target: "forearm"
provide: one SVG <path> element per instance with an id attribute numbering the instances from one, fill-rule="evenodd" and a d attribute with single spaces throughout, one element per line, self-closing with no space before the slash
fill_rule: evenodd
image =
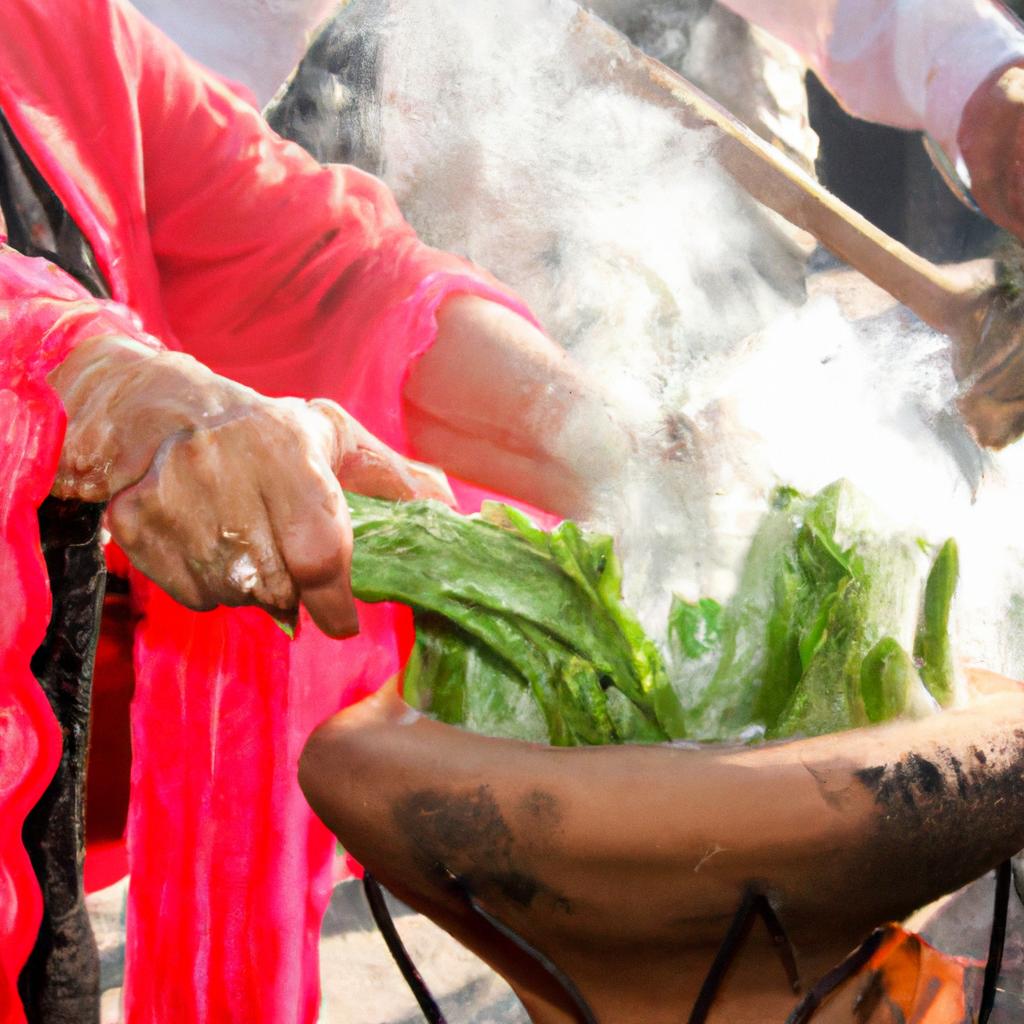
<path id="1" fill-rule="evenodd" d="M 592 503 L 595 492 L 627 461 L 632 445 L 610 396 L 554 343 L 516 314 L 498 304 L 467 295 L 447 299 L 438 314 L 438 335 L 433 345 L 412 367 L 404 394 L 409 435 L 417 455 L 471 481 L 564 515 L 580 515 Z"/>

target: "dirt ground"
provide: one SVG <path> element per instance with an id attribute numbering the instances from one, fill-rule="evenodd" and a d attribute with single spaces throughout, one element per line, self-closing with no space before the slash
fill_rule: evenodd
<path id="1" fill-rule="evenodd" d="M 420 1024 L 424 1018 L 389 954 L 369 914 L 360 883 L 349 880 L 337 885 L 324 920 L 321 944 L 322 1004 L 319 1024 Z M 479 960 L 424 917 L 391 900 L 392 914 L 406 947 L 451 1024 L 526 1024 L 527 1017 L 508 986 Z M 86 898 L 100 949 L 102 998 L 101 1024 L 120 1024 L 124 958 L 124 909 L 128 883 L 122 882 Z"/>
<path id="2" fill-rule="evenodd" d="M 347 881 L 336 887 L 324 921 L 321 949 L 321 979 L 323 994 L 320 1024 L 420 1024 L 424 1019 L 372 923 L 359 882 Z M 411 956 L 438 1000 L 449 1024 L 528 1024 L 524 1011 L 506 984 L 476 958 L 428 920 L 393 901 L 391 910 Z M 983 961 L 987 956 L 994 884 L 991 874 L 920 914 L 910 921 L 933 944 L 944 951 Z M 101 1024 L 121 1024 L 120 1004 L 124 951 L 124 907 L 127 884 L 122 882 L 87 898 L 101 953 L 103 998 Z M 1015 893 L 1011 893 L 1009 932 L 996 1005 L 990 1024 L 1014 1024 L 1024 1019 L 1024 909 Z M 681 1020 L 687 1008 L 680 1008 Z"/>

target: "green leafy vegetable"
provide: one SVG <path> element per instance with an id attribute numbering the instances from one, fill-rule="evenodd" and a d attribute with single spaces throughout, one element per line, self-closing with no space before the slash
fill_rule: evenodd
<path id="1" fill-rule="evenodd" d="M 886 636 L 882 638 L 868 653 L 860 665 L 860 689 L 867 717 L 873 723 L 885 721 L 900 715 L 907 704 L 915 675 L 915 668 L 911 659 L 895 638 Z"/>
<path id="2" fill-rule="evenodd" d="M 708 598 L 703 598 L 694 603 L 689 603 L 675 596 L 670 611 L 669 632 L 676 651 L 680 656 L 692 659 L 696 659 L 719 649 L 721 608 L 720 603 Z"/>
<path id="3" fill-rule="evenodd" d="M 417 633 L 416 649 L 405 675 L 407 697 L 446 720 L 495 733 L 566 745 L 665 740 L 685 735 L 682 706 L 669 681 L 658 649 L 621 602 L 621 576 L 610 538 L 585 535 L 574 523 L 566 522 L 550 533 L 537 528 L 520 511 L 489 504 L 481 517 L 463 517 L 434 502 L 394 504 L 349 494 L 355 541 L 352 569 L 353 591 L 364 601 L 398 600 L 414 608 Z M 521 698 L 528 689 L 537 711 Z"/>
<path id="4" fill-rule="evenodd" d="M 931 571 L 915 653 L 923 662 L 920 676 L 909 653 L 920 596 L 921 550 L 914 537 L 884 537 L 865 502 L 847 482 L 840 480 L 807 499 L 790 488 L 780 489 L 750 548 L 736 594 L 720 614 L 721 652 L 712 669 L 679 660 L 680 647 L 672 648 L 679 688 L 687 697 L 691 734 L 700 739 L 821 734 L 935 709 L 925 684 L 936 693 L 953 694 L 953 666 L 948 630 L 949 602 L 955 582 L 955 544 L 947 542 Z M 693 672 L 706 674 L 695 686 Z M 936 683 L 921 678 L 931 671 Z"/>
<path id="5" fill-rule="evenodd" d="M 545 532 L 515 509 L 491 503 L 478 517 L 463 517 L 436 503 L 394 504 L 349 494 L 355 541 L 352 574 L 355 595 L 367 601 L 397 600 L 413 607 L 417 641 L 405 675 L 406 698 L 445 721 L 485 733 L 564 745 L 662 741 L 685 737 L 710 740 L 819 734 L 930 711 L 953 698 L 955 675 L 949 632 L 950 606 L 957 579 L 957 546 L 950 540 L 938 551 L 920 599 L 925 553 L 915 538 L 883 536 L 865 502 L 847 482 L 839 481 L 808 498 L 789 488 L 778 489 L 747 554 L 736 593 L 729 602 L 673 600 L 668 626 L 672 681 L 659 651 L 621 601 L 621 572 L 609 537 L 585 535 L 572 521 Z"/>
<path id="6" fill-rule="evenodd" d="M 952 601 L 959 575 L 959 561 L 958 548 L 954 539 L 949 539 L 941 548 L 933 563 L 926 583 L 923 612 L 915 640 L 914 655 L 921 661 L 921 678 L 940 705 L 947 706 L 953 698 L 955 681 L 954 664 L 949 632 L 949 618 Z"/>
<path id="7" fill-rule="evenodd" d="M 719 624 L 720 648 L 718 659 L 698 665 L 677 665 L 678 686 L 686 696 L 690 734 L 701 739 L 732 738 L 752 729 L 760 732 L 774 727 L 787 708 L 808 665 L 824 642 L 840 583 L 852 575 L 849 559 L 836 538 L 836 526 L 844 485 L 835 484 L 808 500 L 789 488 L 779 490 L 751 544 L 734 597 L 721 612 Z"/>

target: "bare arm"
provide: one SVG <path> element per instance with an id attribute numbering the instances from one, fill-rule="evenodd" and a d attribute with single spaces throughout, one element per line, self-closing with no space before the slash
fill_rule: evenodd
<path id="1" fill-rule="evenodd" d="M 138 100 L 143 131 L 147 211 L 164 300 L 174 328 L 185 349 L 225 375 L 276 394 L 329 394 L 390 443 L 401 446 L 404 431 L 388 433 L 409 354 L 433 344 L 414 364 L 405 390 L 407 425 L 417 455 L 477 483 L 563 513 L 579 514 L 604 463 L 621 459 L 624 442 L 595 387 L 558 348 L 522 318 L 494 302 L 470 297 L 477 290 L 501 293 L 479 270 L 420 244 L 382 183 L 350 168 L 321 167 L 305 153 L 275 137 L 265 124 L 125 10 L 123 15 L 142 69 Z M 433 301 L 423 291 L 453 294 L 440 305 L 438 337 L 423 328 L 424 318 L 395 315 Z M 588 445 L 574 445 L 568 437 L 578 423 L 586 423 Z M 168 160 L 166 154 L 203 153 L 203 158 Z M 268 378 L 257 363 L 262 356 L 274 371 Z"/>
<path id="2" fill-rule="evenodd" d="M 609 396 L 564 351 L 521 317 L 500 305 L 470 295 L 451 298 L 438 311 L 439 332 L 432 348 L 413 365 L 405 390 L 407 424 L 417 456 L 471 481 L 520 498 L 563 515 L 585 514 L 599 490 L 627 460 L 633 444 Z"/>

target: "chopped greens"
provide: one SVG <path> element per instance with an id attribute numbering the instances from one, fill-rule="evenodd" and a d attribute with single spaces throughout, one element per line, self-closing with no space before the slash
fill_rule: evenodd
<path id="1" fill-rule="evenodd" d="M 750 547 L 734 597 L 718 614 L 718 648 L 713 658 L 705 652 L 688 660 L 691 607 L 676 599 L 670 618 L 674 670 L 687 703 L 689 735 L 708 740 L 763 736 L 815 735 L 929 711 L 953 698 L 954 674 L 948 628 L 950 604 L 957 577 L 956 546 L 951 540 L 940 550 L 931 571 L 915 636 L 921 594 L 922 549 L 913 537 L 883 537 L 862 497 L 846 481 L 838 481 L 808 499 L 789 488 L 779 490 Z"/>
<path id="2" fill-rule="evenodd" d="M 434 502 L 395 504 L 349 494 L 355 540 L 352 574 L 355 595 L 367 601 L 397 600 L 413 607 L 417 641 L 405 674 L 406 699 L 442 720 L 488 734 L 566 745 L 662 741 L 686 737 L 704 740 L 814 735 L 931 711 L 952 701 L 956 684 L 948 621 L 958 573 L 956 544 L 950 539 L 936 554 L 921 595 L 925 555 L 915 538 L 883 536 L 861 496 L 841 480 L 810 497 L 780 487 L 749 549 L 735 595 L 724 606 L 706 597 L 692 603 L 675 598 L 669 615 L 669 665 L 621 600 L 621 575 L 610 537 L 585 534 L 571 521 L 545 532 L 514 508 L 490 503 L 477 517 L 464 517 Z"/>
<path id="3" fill-rule="evenodd" d="M 418 640 L 405 676 L 406 699 L 448 721 L 499 734 L 565 745 L 663 741 L 685 735 L 684 715 L 658 649 L 621 602 L 621 571 L 609 537 L 585 535 L 573 522 L 566 522 L 550 533 L 537 528 L 519 510 L 488 504 L 480 517 L 464 517 L 431 501 L 395 504 L 349 494 L 355 541 L 352 569 L 353 591 L 363 601 L 396 600 L 413 607 Z M 533 696 L 533 707 L 521 698 L 525 690 Z"/>

